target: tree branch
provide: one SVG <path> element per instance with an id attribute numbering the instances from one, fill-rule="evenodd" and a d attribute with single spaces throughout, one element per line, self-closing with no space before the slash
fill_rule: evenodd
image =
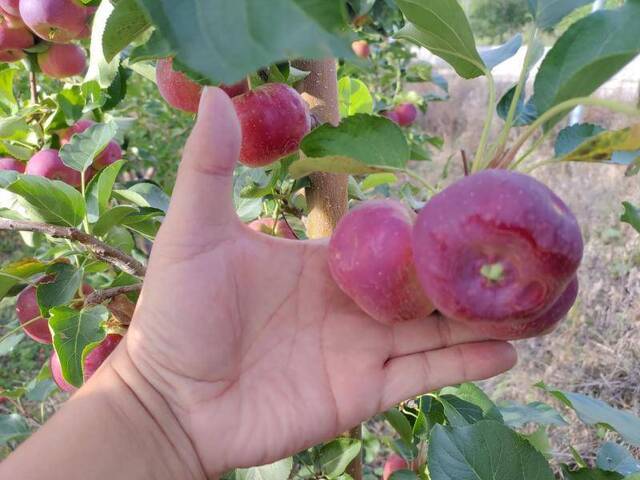
<path id="1" fill-rule="evenodd" d="M 55 238 L 63 238 L 75 241 L 80 244 L 97 258 L 111 264 L 124 272 L 141 278 L 145 276 L 146 272 L 146 267 L 135 259 L 119 250 L 110 246 L 94 237 L 79 230 L 71 227 L 56 226 L 43 223 L 26 221 L 21 221 L 6 219 L 0 219 L 0 230 L 36 232 L 45 234 Z"/>
<path id="2" fill-rule="evenodd" d="M 38 102 L 37 83 L 37 77 L 35 72 L 30 70 L 29 75 L 29 82 L 30 86 L 31 102 L 34 104 Z"/>
<path id="3" fill-rule="evenodd" d="M 124 294 L 132 293 L 141 291 L 142 287 L 142 283 L 137 284 L 117 287 L 108 289 L 96 291 L 92 293 L 85 298 L 85 305 L 97 305 L 101 304 L 106 301 L 118 296 Z"/>

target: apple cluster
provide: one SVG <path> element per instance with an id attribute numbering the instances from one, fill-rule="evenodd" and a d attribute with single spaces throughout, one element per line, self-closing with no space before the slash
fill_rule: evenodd
<path id="1" fill-rule="evenodd" d="M 61 79 L 83 74 L 88 66 L 85 50 L 79 45 L 70 42 L 86 38 L 91 35 L 90 22 L 96 7 L 87 7 L 76 0 L 0 0 L 0 62 L 14 62 L 24 59 L 27 55 L 26 50 L 38 44 L 37 62 L 42 73 L 51 78 Z"/>
<path id="2" fill-rule="evenodd" d="M 268 165 L 298 150 L 302 140 L 311 128 L 311 117 L 308 106 L 299 93 L 288 85 L 281 83 L 269 83 L 250 90 L 248 81 L 244 80 L 231 86 L 219 85 L 232 99 L 240 122 L 243 135 L 240 157 L 241 163 L 250 167 L 260 167 Z M 174 69 L 172 58 L 158 60 L 156 68 L 156 80 L 160 94 L 172 107 L 191 113 L 197 113 L 203 87 L 187 77 L 184 73 Z"/>
<path id="3" fill-rule="evenodd" d="M 25 334 L 38 343 L 47 344 L 52 344 L 53 341 L 48 319 L 42 316 L 37 299 L 37 285 L 44 284 L 52 281 L 52 277 L 46 276 L 39 279 L 33 284 L 28 286 L 18 295 L 16 303 L 16 314 Z M 108 335 L 105 339 L 89 353 L 85 359 L 83 369 L 85 382 L 95 372 L 111 353 L 122 339 L 121 335 L 113 333 Z M 64 379 L 59 358 L 54 350 L 50 360 L 53 379 L 62 391 L 71 392 L 76 389 Z M 90 294 L 94 290 L 86 283 L 82 288 L 84 296 Z"/>
<path id="4" fill-rule="evenodd" d="M 577 271 L 583 255 L 583 240 L 578 222 L 565 203 L 543 184 L 527 175 L 505 170 L 487 170 L 464 178 L 433 197 L 417 216 L 397 201 L 387 200 L 366 202 L 354 209 L 341 220 L 331 239 L 329 249 L 329 269 L 338 286 L 373 318 L 386 324 L 426 317 L 436 310 L 449 319 L 464 323 L 491 339 L 514 340 L 543 335 L 553 330 L 566 315 L 576 300 L 578 289 Z"/>
<path id="5" fill-rule="evenodd" d="M 41 176 L 53 180 L 58 180 L 77 188 L 81 186 L 82 180 L 81 173 L 65 165 L 60 156 L 59 150 L 51 148 L 45 148 L 34 155 L 25 163 L 10 157 L 0 158 L 0 170 L 10 170 L 29 175 Z M 89 182 L 96 172 L 105 168 L 122 158 L 122 150 L 120 146 L 115 140 L 111 140 L 105 149 L 97 156 L 92 165 L 85 173 L 85 182 Z M 81 119 L 74 125 L 58 133 L 61 147 L 70 142 L 73 135 L 81 133 L 96 123 L 87 119 Z"/>

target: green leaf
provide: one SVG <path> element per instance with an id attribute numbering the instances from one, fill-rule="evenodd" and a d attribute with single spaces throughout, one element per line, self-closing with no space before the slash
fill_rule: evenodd
<path id="1" fill-rule="evenodd" d="M 5 338 L 0 343 L 0 357 L 12 353 L 17 345 L 26 337 L 23 333 L 17 333 Z"/>
<path id="2" fill-rule="evenodd" d="M 413 431 L 410 423 L 406 416 L 397 408 L 392 408 L 385 412 L 384 415 L 389 424 L 393 427 L 407 445 L 413 445 Z"/>
<path id="3" fill-rule="evenodd" d="M 361 441 L 350 438 L 340 438 L 323 445 L 320 449 L 318 456 L 318 460 L 322 468 L 322 472 L 329 478 L 335 478 L 343 474 L 350 463 L 354 459 L 360 454 L 361 448 Z"/>
<path id="4" fill-rule="evenodd" d="M 106 338 L 106 331 L 105 324 L 109 317 L 109 312 L 106 307 L 102 305 L 83 309 L 79 311 L 68 307 L 56 307 L 50 310 L 51 316 L 49 321 L 53 334 L 53 345 L 60 359 L 62 373 L 65 380 L 72 385 L 79 387 L 83 384 L 83 372 L 84 360 L 90 351 Z"/>
<path id="5" fill-rule="evenodd" d="M 624 67 L 640 53 L 640 37 L 635 30 L 640 23 L 640 0 L 629 0 L 619 9 L 598 11 L 575 23 L 562 36 L 547 55 L 541 66 L 536 78 L 534 100 L 539 113 L 542 114 L 557 104 L 570 99 L 589 95 Z M 564 2 L 553 2 L 559 4 Z"/>
<path id="6" fill-rule="evenodd" d="M 476 423 L 484 419 L 484 416 L 481 408 L 474 404 L 461 399 L 453 395 L 440 395 L 437 397 L 444 408 L 444 413 L 450 425 L 457 427 L 465 426 Z"/>
<path id="7" fill-rule="evenodd" d="M 481 410 L 483 417 L 488 420 L 493 420 L 503 422 L 502 414 L 496 405 L 487 395 L 482 389 L 475 384 L 468 382 L 455 387 L 448 387 L 444 388 L 440 391 L 440 395 L 452 395 L 472 404 L 478 406 Z"/>
<path id="8" fill-rule="evenodd" d="M 30 435 L 30 430 L 25 418 L 17 414 L 10 414 L 8 415 L 0 415 L 0 446 L 4 446 L 9 442 L 22 440 L 26 438 Z"/>
<path id="9" fill-rule="evenodd" d="M 628 202 L 622 202 L 625 210 L 621 217 L 621 221 L 630 225 L 637 231 L 640 233 L 640 209 Z"/>
<path id="10" fill-rule="evenodd" d="M 574 150 L 586 140 L 593 137 L 598 134 L 604 132 L 604 128 L 598 125 L 587 123 L 582 124 L 576 124 L 565 128 L 559 132 L 555 145 L 555 155 L 559 157 L 568 154 Z"/>
<path id="11" fill-rule="evenodd" d="M 593 3 L 593 0 L 528 0 L 530 10 L 535 19 L 537 25 L 543 29 L 550 29 L 566 16 L 578 7 L 588 4 Z"/>
<path id="12" fill-rule="evenodd" d="M 177 58 L 191 71 L 208 79 L 211 84 L 222 83 L 231 84 L 265 66 L 291 58 L 351 57 L 352 53 L 347 42 L 337 32 L 346 26 L 344 4 L 341 0 L 271 0 L 267 1 L 241 0 L 230 2 L 226 0 L 185 0 L 178 2 L 171 0 L 138 0 L 139 5 L 144 9 L 164 38 L 168 40 Z M 233 19 L 233 28 L 229 28 L 229 19 Z"/>
<path id="13" fill-rule="evenodd" d="M 26 281 L 33 276 L 44 272 L 47 268 L 49 264 L 41 262 L 40 260 L 33 258 L 24 258 L 4 266 L 0 271 L 0 299 L 4 298 L 11 289 L 21 281 L 18 279 L 22 279 Z"/>
<path id="14" fill-rule="evenodd" d="M 46 273 L 54 277 L 50 282 L 38 284 L 36 291 L 38 303 L 43 316 L 48 316 L 49 310 L 53 307 L 69 304 L 76 295 L 82 284 L 83 272 L 72 265 L 64 263 L 57 263 L 48 267 Z"/>
<path id="15" fill-rule="evenodd" d="M 514 428 L 520 428 L 529 423 L 534 423 L 540 425 L 551 425 L 564 426 L 568 425 L 567 423 L 557 410 L 546 404 L 539 402 L 535 402 L 524 405 L 511 402 L 507 402 L 500 405 L 500 410 L 506 424 Z"/>
<path id="16" fill-rule="evenodd" d="M 431 480 L 554 480 L 554 475 L 543 455 L 538 452 L 529 442 L 507 427 L 495 421 L 482 421 L 469 426 L 453 428 L 436 425 L 431 432 L 428 456 L 428 466 Z"/>
<path id="17" fill-rule="evenodd" d="M 419 0 L 395 0 L 409 22 L 395 36 L 408 40 L 426 48 L 449 63 L 461 77 L 469 79 L 484 75 L 485 65 L 477 50 L 472 31 L 463 9 L 457 0 L 431 0 L 427 2 Z"/>
<path id="18" fill-rule="evenodd" d="M 553 395 L 575 411 L 582 422 L 588 425 L 601 425 L 616 431 L 623 437 L 625 441 L 635 446 L 640 446 L 640 418 L 627 411 L 619 410 L 610 406 L 604 402 L 581 394 L 557 390 L 547 390 Z"/>
<path id="19" fill-rule="evenodd" d="M 236 480 L 287 480 L 289 477 L 293 467 L 293 459 L 290 457 L 271 464 L 247 469 L 236 469 Z"/>
<path id="20" fill-rule="evenodd" d="M 85 214 L 85 204 L 82 195 L 74 188 L 63 182 L 38 176 L 22 175 L 16 181 L 5 188 L 20 196 L 29 203 L 41 221 L 56 225 L 63 225 L 75 227 L 81 223 Z"/>
<path id="21" fill-rule="evenodd" d="M 522 47 L 523 39 L 522 35 L 518 33 L 506 43 L 496 48 L 481 53 L 480 55 L 484 63 L 489 70 L 493 70 L 495 67 L 516 55 L 520 48 Z"/>
<path id="22" fill-rule="evenodd" d="M 560 160 L 565 161 L 592 162 L 611 162 L 614 154 L 618 152 L 634 152 L 640 149 L 640 124 L 636 124 L 621 130 L 611 131 L 603 131 L 583 141 L 574 149 L 560 157 Z M 561 145 L 561 149 L 568 147 L 571 142 L 577 143 L 579 139 L 574 138 Z M 635 154 L 630 157 L 631 161 L 635 158 Z"/>
<path id="23" fill-rule="evenodd" d="M 417 474 L 413 471 L 405 469 L 401 469 L 401 470 L 394 471 L 389 478 L 389 480 L 418 480 L 419 478 Z"/>
<path id="24" fill-rule="evenodd" d="M 597 454 L 596 461 L 596 466 L 602 470 L 613 471 L 625 476 L 640 472 L 640 461 L 634 458 L 628 450 L 620 445 L 610 442 L 605 442 L 600 448 Z"/>
<path id="25" fill-rule="evenodd" d="M 537 110 L 533 98 L 525 102 L 524 91 L 516 105 L 516 112 L 513 125 L 517 127 L 528 125 L 534 122 L 538 117 Z M 517 87 L 514 86 L 501 98 L 497 106 L 497 111 L 498 115 L 501 119 L 506 120 L 508 116 L 509 110 Z"/>
<path id="26" fill-rule="evenodd" d="M 598 469 L 583 468 L 574 471 L 570 471 L 568 466 L 563 465 L 563 478 L 566 480 L 623 480 L 623 476 L 615 472 L 609 472 Z"/>
<path id="27" fill-rule="evenodd" d="M 117 127 L 114 121 L 104 124 L 96 124 L 91 126 L 85 131 L 81 133 L 73 135 L 69 143 L 65 144 L 60 151 L 60 156 L 64 164 L 73 169 L 80 172 L 86 171 L 92 164 L 95 159 L 107 146 L 117 133 Z"/>
<path id="28" fill-rule="evenodd" d="M 109 206 L 109 201 L 112 195 L 114 185 L 119 174 L 124 164 L 124 160 L 119 160 L 102 170 L 92 179 L 87 188 L 85 194 L 87 206 L 87 210 L 88 218 L 91 223 L 95 223 L 107 210 Z"/>
<path id="29" fill-rule="evenodd" d="M 336 127 L 326 124 L 312 131 L 302 142 L 301 149 L 308 158 L 302 158 L 291 165 L 290 172 L 293 177 L 300 177 L 314 171 L 327 171 L 337 173 L 373 173 L 384 170 L 384 166 L 399 169 L 405 168 L 409 158 L 410 150 L 402 130 L 390 120 L 378 116 L 358 114 L 346 118 Z"/>
<path id="30" fill-rule="evenodd" d="M 154 30 L 149 39 L 142 44 L 134 48 L 131 52 L 128 59 L 129 63 L 132 64 L 147 60 L 151 60 L 173 56 L 175 53 L 168 41 L 158 30 Z"/>
<path id="31" fill-rule="evenodd" d="M 347 77 L 342 77 L 338 83 L 340 112 L 341 119 L 358 113 L 373 114 L 373 98 L 366 84 L 358 79 Z"/>
<path id="32" fill-rule="evenodd" d="M 0 138 L 5 139 L 22 139 L 29 133 L 30 129 L 29 125 L 22 116 L 12 116 L 10 117 L 0 118 Z"/>
<path id="33" fill-rule="evenodd" d="M 363 191 L 372 190 L 379 186 L 384 185 L 392 185 L 398 182 L 398 177 L 391 173 L 375 173 L 369 175 L 365 178 L 360 186 Z"/>
<path id="34" fill-rule="evenodd" d="M 150 24 L 145 15 L 138 5 L 135 0 L 119 0 L 115 5 L 114 9 L 108 17 L 102 39 L 102 47 L 106 61 L 109 62 L 122 50 L 149 28 Z"/>
<path id="35" fill-rule="evenodd" d="M 93 233 L 98 236 L 104 236 L 113 226 L 121 224 L 123 220 L 132 214 L 139 212 L 139 209 L 135 207 L 127 205 L 119 205 L 105 211 L 100 217 L 93 227 Z"/>
<path id="36" fill-rule="evenodd" d="M 58 389 L 58 387 L 52 379 L 52 375 L 49 362 L 46 362 L 41 368 L 38 374 L 26 386 L 26 400 L 37 402 L 42 402 Z"/>
<path id="37" fill-rule="evenodd" d="M 107 27 L 107 23 L 115 8 L 111 2 L 107 1 L 102 1 L 95 14 L 93 22 L 90 50 L 90 59 L 88 71 L 85 79 L 86 81 L 95 80 L 103 88 L 107 88 L 112 83 L 118 72 L 119 60 L 118 58 L 107 60 L 103 46 L 103 38 Z"/>
<path id="38" fill-rule="evenodd" d="M 16 70 L 12 68 L 5 68 L 0 71 L 0 110 L 6 115 L 10 115 L 15 113 L 18 111 L 18 107 L 13 90 L 13 84 Z"/>
<path id="39" fill-rule="evenodd" d="M 534 432 L 527 434 L 521 434 L 521 436 L 527 440 L 530 444 L 546 458 L 552 458 L 552 448 L 549 437 L 547 431 L 545 427 L 539 426 Z"/>
<path id="40" fill-rule="evenodd" d="M 166 213 L 168 211 L 169 203 L 169 198 L 163 190 L 155 184 L 148 182 L 145 182 L 134 185 L 126 190 L 115 190 L 113 195 L 122 200 L 128 201 L 140 207 L 151 207 L 162 211 Z"/>

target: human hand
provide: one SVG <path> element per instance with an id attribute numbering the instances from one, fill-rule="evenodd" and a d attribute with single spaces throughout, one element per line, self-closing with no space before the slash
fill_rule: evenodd
<path id="1" fill-rule="evenodd" d="M 199 117 L 185 150 L 170 210 L 156 241 L 138 307 L 123 348 L 139 373 L 162 397 L 186 434 L 206 474 L 215 475 L 232 468 L 265 464 L 331 438 L 404 399 L 448 385 L 495 376 L 513 366 L 516 356 L 510 344 L 486 340 L 466 327 L 437 316 L 386 327 L 364 314 L 334 283 L 327 268 L 327 247 L 325 241 L 289 241 L 251 231 L 238 220 L 232 203 L 232 173 L 239 155 L 241 131 L 230 99 L 218 89 L 211 88 L 203 95 Z M 144 404 L 145 392 L 135 392 Z"/>

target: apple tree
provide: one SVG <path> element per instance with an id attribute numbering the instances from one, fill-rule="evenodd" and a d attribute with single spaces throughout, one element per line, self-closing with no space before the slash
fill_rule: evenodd
<path id="1" fill-rule="evenodd" d="M 550 333 L 565 316 L 580 293 L 576 275 L 584 247 L 579 221 L 557 194 L 528 174 L 542 165 L 597 161 L 636 175 L 640 161 L 640 112 L 635 106 L 595 97 L 594 92 L 640 53 L 640 0 L 627 0 L 622 6 L 588 15 L 570 26 L 544 57 L 530 92 L 528 79 L 545 52 L 540 35 L 589 1 L 521 0 L 531 18 L 524 36 L 519 34 L 497 49 L 479 53 L 466 13 L 457 0 L 112 0 L 1 0 L 0 5 L 0 230 L 20 232 L 27 253 L 0 268 L 0 296 L 16 303 L 15 315 L 0 340 L 4 352 L 30 340 L 46 346 L 40 373 L 0 392 L 5 401 L 0 421 L 0 444 L 12 449 L 51 413 L 37 407 L 58 390 L 73 393 L 95 372 L 127 332 L 145 276 L 147 258 L 168 207 L 170 196 L 151 179 L 137 180 L 123 174 L 129 153 L 128 132 L 133 122 L 119 109 L 133 75 L 155 83 L 160 94 L 172 108 L 196 115 L 204 87 L 218 85 L 232 98 L 243 132 L 241 155 L 234 176 L 234 199 L 239 217 L 256 231 L 294 241 L 329 237 L 329 267 L 338 286 L 374 319 L 386 324 L 421 318 L 437 311 L 497 339 L 516 340 Z M 376 438 L 358 428 L 337 439 L 272 464 L 227 473 L 228 477 L 357 479 L 372 473 L 362 462 L 382 440 L 394 451 L 384 467 L 384 479 L 553 479 L 556 471 L 566 478 L 638 478 L 640 465 L 622 445 L 604 442 L 593 465 L 577 455 L 571 466 L 554 461 L 546 433 L 546 427 L 567 425 L 565 413 L 547 404 L 496 404 L 475 384 L 462 384 L 409 400 L 383 415 L 397 435 Z M 473 155 L 463 154 L 464 178 L 429 181 L 422 176 L 433 153 L 446 140 L 429 134 L 417 122 L 432 102 L 448 101 L 448 82 L 414 54 L 419 46 L 442 58 L 464 79 L 484 77 L 487 84 L 486 120 Z M 624 443 L 640 448 L 640 418 L 595 399 L 542 384 L 537 386 L 585 423 L 615 431 Z M 560 128 L 564 116 L 578 105 L 606 108 L 629 119 L 629 127 L 613 131 L 589 123 Z M 491 70 L 525 46 L 527 53 L 518 82 L 499 99 Z M 554 137 L 554 158 L 534 161 L 533 152 Z M 640 230 L 639 210 L 627 202 L 623 219 Z M 437 93 L 419 94 L 407 88 L 408 83 L 432 83 Z M 152 133 L 156 142 L 164 142 L 162 131 Z"/>

